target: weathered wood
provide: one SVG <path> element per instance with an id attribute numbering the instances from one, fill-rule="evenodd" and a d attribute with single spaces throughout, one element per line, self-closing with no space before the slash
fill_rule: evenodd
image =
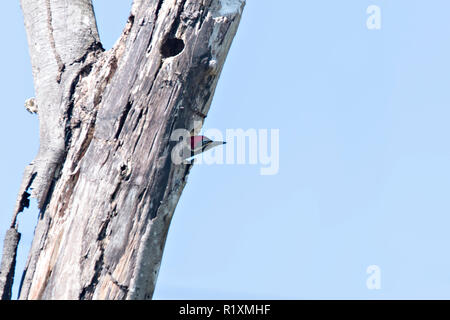
<path id="1" fill-rule="evenodd" d="M 12 223 L 15 227 L 16 214 L 22 212 L 28 189 L 38 199 L 41 212 L 23 278 L 20 299 L 151 299 L 153 292 L 171 219 L 187 178 L 191 164 L 175 164 L 171 159 L 171 152 L 175 144 L 170 138 L 175 129 L 184 128 L 190 131 L 207 115 L 218 79 L 239 23 L 244 4 L 244 0 L 135 0 L 124 32 L 114 47 L 105 53 L 101 47 L 90 1 L 21 0 L 31 53 L 41 134 L 41 147 L 37 158 L 26 170 Z"/>
<path id="2" fill-rule="evenodd" d="M 32 197 L 37 198 L 41 209 L 45 207 L 48 193 L 52 186 L 55 176 L 63 163 L 67 147 L 71 112 L 74 90 L 81 73 L 96 60 L 92 56 L 101 51 L 101 46 L 91 0 L 62 1 L 58 0 L 21 0 L 25 26 L 27 34 L 35 87 L 36 97 L 35 101 L 38 109 L 40 124 L 40 146 L 38 154 L 26 172 L 19 195 L 19 199 L 29 186 L 32 190 Z M 18 200 L 17 212 L 22 209 Z"/>
<path id="3" fill-rule="evenodd" d="M 0 268 L 0 300 L 10 300 L 14 276 L 16 261 L 17 247 L 20 240 L 21 234 L 14 228 L 10 228 L 6 233 L 4 241 L 3 257 Z"/>

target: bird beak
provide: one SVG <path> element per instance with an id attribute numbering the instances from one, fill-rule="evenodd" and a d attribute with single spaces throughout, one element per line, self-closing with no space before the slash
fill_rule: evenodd
<path id="1" fill-rule="evenodd" d="M 214 141 L 210 143 L 209 143 L 205 149 L 202 151 L 204 152 L 211 149 L 211 148 L 215 148 L 214 147 L 226 144 L 226 142 L 222 141 Z"/>
<path id="2" fill-rule="evenodd" d="M 226 142 L 220 141 L 214 141 L 210 144 L 211 148 L 216 146 L 220 146 L 221 145 L 226 144 Z"/>

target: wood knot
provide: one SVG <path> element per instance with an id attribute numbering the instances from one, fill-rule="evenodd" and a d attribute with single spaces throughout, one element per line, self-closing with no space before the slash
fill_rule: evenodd
<path id="1" fill-rule="evenodd" d="M 25 106 L 26 110 L 32 114 L 37 114 L 38 112 L 38 107 L 36 103 L 35 98 L 30 98 L 25 101 Z"/>

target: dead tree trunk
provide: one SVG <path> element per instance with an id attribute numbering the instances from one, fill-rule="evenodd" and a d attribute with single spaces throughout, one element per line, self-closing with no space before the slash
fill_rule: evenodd
<path id="1" fill-rule="evenodd" d="M 26 168 L 11 226 L 6 238 L 0 278 L 0 295 L 9 298 L 16 249 L 19 236 L 16 231 L 16 216 L 28 206 L 30 194 L 38 199 L 40 215 L 21 285 L 20 299 L 151 299 L 171 218 L 187 179 L 191 164 L 175 164 L 170 157 L 175 143 L 169 138 L 176 128 L 194 129 L 194 125 L 206 117 L 222 67 L 239 23 L 245 0 L 134 0 L 128 22 L 121 36 L 111 50 L 104 52 L 98 34 L 91 0 L 21 0 L 31 56 L 36 95 L 35 103 L 40 121 L 40 150 L 35 160 Z"/>

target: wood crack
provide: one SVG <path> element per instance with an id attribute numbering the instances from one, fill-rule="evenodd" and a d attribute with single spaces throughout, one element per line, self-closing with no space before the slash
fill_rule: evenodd
<path id="1" fill-rule="evenodd" d="M 128 294 L 129 288 L 129 286 L 121 284 L 120 283 L 119 281 L 115 279 L 111 271 L 109 270 L 107 270 L 107 273 L 110 277 L 112 283 L 116 286 L 122 291 L 123 291 L 124 295 L 123 300 L 125 300 Z"/>
<path id="2" fill-rule="evenodd" d="M 79 300 L 83 300 L 92 299 L 92 297 L 95 291 L 97 283 L 99 282 L 100 277 L 103 270 L 104 262 L 104 249 L 102 244 L 100 247 L 100 256 L 97 260 L 95 264 L 95 272 L 90 283 L 86 286 L 83 287 L 79 296 Z"/>
<path id="3" fill-rule="evenodd" d="M 54 36 L 53 21 L 51 6 L 51 0 L 46 0 L 47 22 L 47 28 L 48 28 L 50 44 L 57 63 L 58 69 L 58 73 L 56 77 L 57 84 L 61 82 L 62 73 L 63 73 L 65 69 L 65 65 L 62 60 L 57 50 Z"/>
<path id="4" fill-rule="evenodd" d="M 115 135 L 115 139 L 118 139 L 123 128 L 125 124 L 125 122 L 132 107 L 133 102 L 129 100 L 128 101 L 124 109 L 123 110 L 119 120 L 119 124 Z"/>

